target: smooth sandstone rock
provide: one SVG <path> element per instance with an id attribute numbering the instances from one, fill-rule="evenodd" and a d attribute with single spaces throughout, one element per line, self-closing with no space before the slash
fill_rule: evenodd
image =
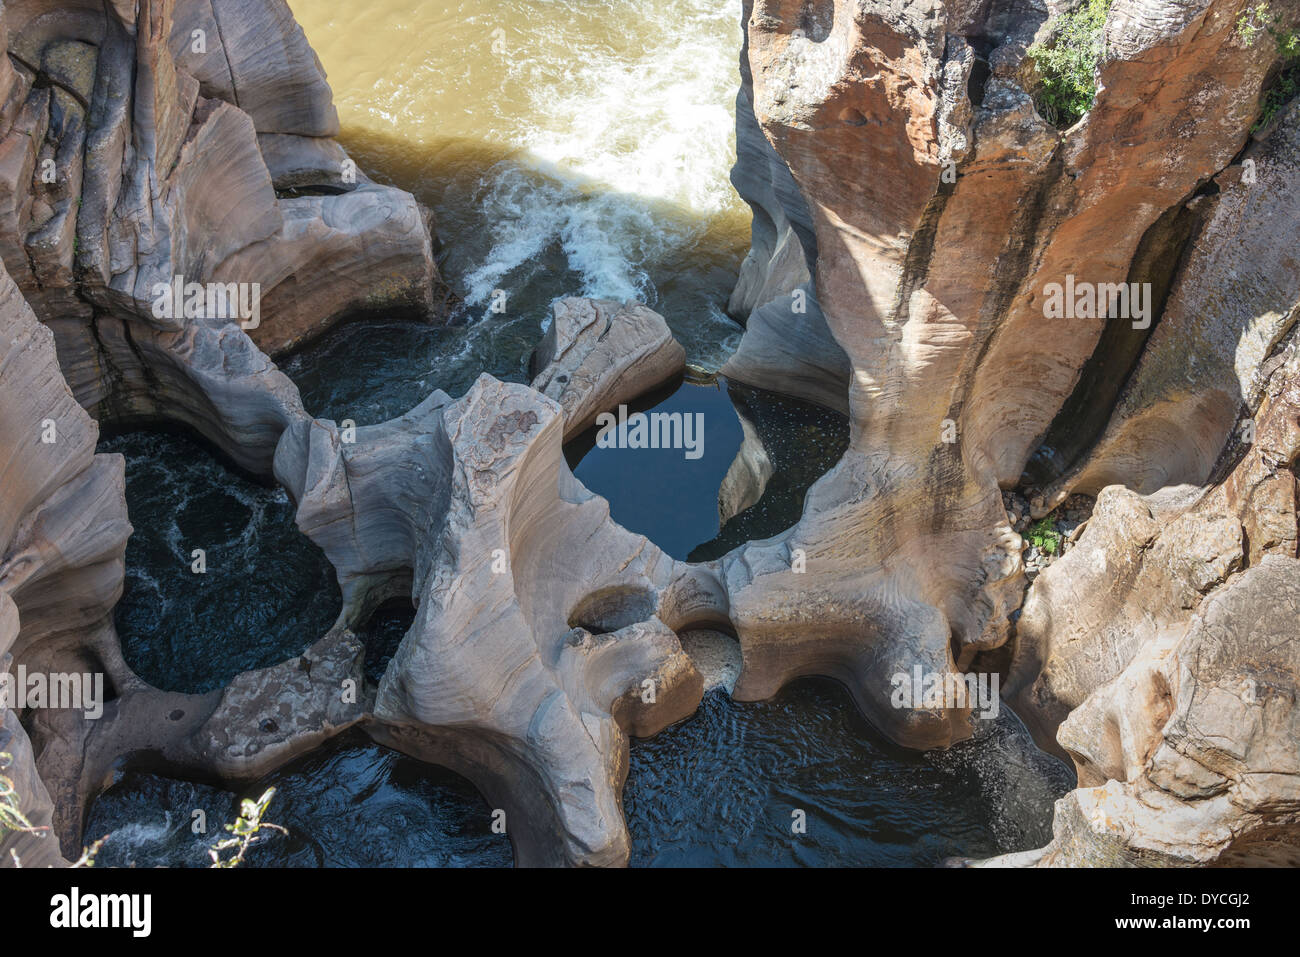
<path id="1" fill-rule="evenodd" d="M 1268 362 L 1297 324 L 1295 305 L 1300 298 L 1300 264 L 1294 254 L 1294 227 L 1300 216 L 1300 104 L 1293 104 L 1262 140 L 1253 141 L 1240 161 L 1214 178 L 1215 194 L 1196 201 L 1203 224 L 1198 226 L 1161 317 L 1100 438 L 1084 459 L 1042 493 L 1046 509 L 1074 490 L 1094 495 L 1103 486 L 1122 482 L 1142 494 L 1178 484 L 1202 485 L 1214 478 L 1214 468 L 1227 444 L 1254 436 L 1254 422 L 1241 419 L 1241 410 L 1257 408 L 1267 379 Z"/>
<path id="2" fill-rule="evenodd" d="M 358 430 L 355 443 L 343 444 L 331 422 L 288 431 L 277 456 L 277 470 L 299 503 L 298 522 L 341 571 L 347 617 L 361 617 L 396 585 L 408 588 L 418 615 L 384 674 L 374 709 L 376 739 L 415 756 L 454 768 L 475 782 L 495 807 L 505 810 L 520 864 L 625 864 L 630 848 L 620 806 L 629 735 L 651 734 L 692 712 L 702 696 L 702 678 L 658 612 L 678 566 L 643 537 L 627 532 L 609 519 L 608 505 L 574 479 L 562 457 L 562 438 L 568 421 L 557 403 L 524 386 L 501 384 L 486 374 L 456 403 L 437 392 L 402 419 Z"/>
<path id="3" fill-rule="evenodd" d="M 771 543 L 751 543 L 720 562 L 730 617 L 745 656 L 736 696 L 764 698 L 799 673 L 833 674 L 850 685 L 861 708 L 895 740 L 916 746 L 943 745 L 968 733 L 962 713 L 901 714 L 885 705 L 887 674 L 916 666 L 939 672 L 994 666 L 1020 599 L 1019 544 L 993 494 L 1029 481 L 1036 518 L 1076 490 L 1099 495 L 1097 509 L 1077 545 L 1036 580 L 1017 625 L 1006 694 L 1043 744 L 1075 757 L 1084 787 L 1062 803 L 1054 846 L 998 863 L 1204 863 L 1215 860 L 1290 860 L 1294 820 L 1269 831 L 1258 814 L 1201 794 L 1213 776 L 1180 756 L 1143 771 L 1161 782 L 1156 798 L 1139 774 L 1152 727 L 1151 663 L 1232 589 L 1260 589 L 1260 563 L 1296 557 L 1293 331 L 1300 291 L 1293 275 L 1295 109 L 1242 155 L 1277 50 L 1236 37 L 1237 3 L 1116 0 L 1108 19 L 1096 101 L 1082 121 L 1059 133 L 1036 113 L 1024 49 L 1048 34 L 1044 10 L 1027 5 L 835 3 L 817 9 L 776 0 L 747 7 L 746 88 L 741 95 L 810 212 L 817 242 L 807 245 L 820 315 L 849 363 L 845 401 L 853 428 L 849 454 L 809 492 L 801 524 Z M 822 402 L 839 387 L 831 350 L 775 298 L 757 311 L 727 372 Z M 791 275 L 778 251 L 794 204 L 775 200 L 769 156 L 751 142 L 738 153 L 737 182 L 766 214 L 735 297 L 752 311 L 765 279 Z M 1046 319 L 1045 290 L 1072 275 L 1082 282 L 1150 282 L 1152 335 L 1123 318 Z M 1229 776 L 1244 780 L 1267 767 L 1269 745 L 1243 749 Z M 1216 668 L 1247 669 L 1253 653 L 1238 644 Z M 1103 840 L 1091 814 L 1099 806 L 1121 823 Z M 1239 824 L 1249 833 L 1250 852 L 1227 850 Z M 1273 743 L 1295 738 L 1284 718 L 1265 735 Z M 1295 635 L 1280 612 L 1269 633 Z M 1105 728 L 1090 716 L 1120 715 Z M 1125 803 L 1112 813 L 1100 794 Z"/>
<path id="4" fill-rule="evenodd" d="M 1300 731 L 1297 691 L 1300 686 L 1300 560 L 1273 554 L 1210 597 L 1188 625 L 1148 643 L 1122 673 L 1098 689 L 1061 726 L 1060 739 L 1079 765 L 1080 787 L 1058 802 L 1052 843 L 1031 857 L 985 861 L 988 865 L 1033 863 L 1037 866 L 1296 866 L 1300 858 L 1300 795 L 1296 741 Z"/>
<path id="5" fill-rule="evenodd" d="M 621 304 L 604 300 L 569 298 L 557 300 L 552 307 L 552 322 L 530 360 L 532 387 L 560 404 L 565 420 L 564 439 L 570 439 L 593 426 L 599 413 L 611 411 L 682 373 L 685 367 L 685 351 L 675 340 L 663 318 L 640 303 Z"/>
<path id="6" fill-rule="evenodd" d="M 392 747 L 467 775 L 506 814 L 519 863 L 625 864 L 630 850 L 619 799 L 627 766 L 628 735 L 648 735 L 693 712 L 703 691 L 702 679 L 659 613 L 678 566 L 651 543 L 611 522 L 607 503 L 582 488 L 563 461 L 562 440 L 568 421 L 558 403 L 530 389 L 481 377 L 465 397 L 453 402 L 436 392 L 401 419 L 357 430 L 355 442 L 343 442 L 334 423 L 299 424 L 284 434 L 275 469 L 298 503 L 298 526 L 325 550 L 343 583 L 344 620 L 363 620 L 377 603 L 406 587 L 417 617 L 385 672 L 374 708 L 373 736 Z"/>

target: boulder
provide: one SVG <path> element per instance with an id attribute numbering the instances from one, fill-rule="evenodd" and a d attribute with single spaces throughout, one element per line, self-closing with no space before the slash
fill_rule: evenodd
<path id="1" fill-rule="evenodd" d="M 529 362 L 533 388 L 559 403 L 564 413 L 564 438 L 569 440 L 593 426 L 599 413 L 611 411 L 682 373 L 685 367 L 685 351 L 673 337 L 663 317 L 639 303 L 620 304 L 612 301 L 564 297 L 553 304 L 551 322 Z"/>

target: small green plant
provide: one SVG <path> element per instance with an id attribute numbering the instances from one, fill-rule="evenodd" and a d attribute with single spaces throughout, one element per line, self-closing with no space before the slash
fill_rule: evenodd
<path id="1" fill-rule="evenodd" d="M 269 788 L 257 800 L 245 799 L 241 802 L 241 813 L 235 823 L 224 827 L 232 836 L 219 842 L 209 850 L 213 868 L 233 868 L 242 863 L 249 848 L 259 840 L 262 831 L 271 830 L 286 834 L 287 830 L 281 826 L 262 821 L 262 817 L 275 793 L 275 788 Z M 226 858 L 222 857 L 223 852 L 235 850 L 234 854 Z"/>
<path id="2" fill-rule="evenodd" d="M 1060 550 L 1063 536 L 1055 530 L 1053 520 L 1049 517 L 1045 517 L 1032 524 L 1027 533 L 1026 538 L 1030 545 L 1046 555 L 1056 555 Z"/>
<path id="3" fill-rule="evenodd" d="M 6 832 L 38 833 L 49 828 L 33 826 L 21 810 L 20 799 L 11 779 L 4 774 L 0 774 L 0 837 Z M 9 752 L 0 752 L 0 773 L 12 764 L 13 758 Z"/>
<path id="4" fill-rule="evenodd" d="M 1112 0 L 1085 0 L 1082 4 L 1059 18 L 1051 39 L 1045 43 L 1035 43 L 1026 52 L 1037 69 L 1039 84 L 1034 96 L 1035 105 L 1041 115 L 1055 126 L 1064 129 L 1074 124 L 1091 108 L 1096 94 L 1096 70 L 1103 52 L 1102 32 Z"/>
<path id="5" fill-rule="evenodd" d="M 1260 35 L 1267 34 L 1273 38 L 1282 62 L 1278 74 L 1270 86 L 1264 93 L 1260 116 L 1252 128 L 1252 133 L 1268 126 L 1282 109 L 1300 90 L 1300 33 L 1282 28 L 1280 17 L 1272 12 L 1268 3 L 1261 3 L 1241 13 L 1237 23 L 1237 34 L 1247 46 L 1252 45 Z"/>
<path id="6" fill-rule="evenodd" d="M 289 833 L 284 827 L 261 820 L 275 793 L 275 788 L 269 788 L 256 800 L 244 799 L 241 803 L 241 813 L 235 823 L 224 827 L 232 836 L 222 840 L 209 849 L 213 868 L 233 868 L 242 864 L 249 848 L 258 841 L 264 831 L 270 830 L 285 834 Z M 9 831 L 36 834 L 50 831 L 49 826 L 34 826 L 21 810 L 20 799 L 11 779 L 0 773 L 0 839 Z M 96 857 L 107 838 L 101 838 L 91 844 L 71 866 L 75 868 L 94 867 Z M 12 762 L 12 754 L 0 751 L 0 771 L 7 769 Z M 10 850 L 15 867 L 22 866 L 17 854 Z M 223 857 L 226 851 L 235 851 L 231 856 Z"/>
<path id="7" fill-rule="evenodd" d="M 33 825 L 21 810 L 21 801 L 11 778 L 4 774 L 0 773 L 0 839 L 8 832 L 36 834 L 48 831 L 49 827 Z M 8 768 L 14 760 L 9 752 L 0 752 L 0 772 Z M 21 862 L 16 852 L 11 848 L 10 852 L 15 867 L 21 866 Z"/>

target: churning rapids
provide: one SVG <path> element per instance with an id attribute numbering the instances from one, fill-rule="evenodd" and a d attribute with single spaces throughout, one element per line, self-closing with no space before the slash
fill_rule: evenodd
<path id="1" fill-rule="evenodd" d="M 741 332 L 722 311 L 747 244 L 748 212 L 729 185 L 740 30 L 740 0 L 587 3 L 582 0 L 485 0 L 452 2 L 293 0 L 292 7 L 329 74 L 349 151 L 371 175 L 411 191 L 437 214 L 444 275 L 461 301 L 454 325 L 440 329 L 379 319 L 340 328 L 282 363 L 313 414 L 370 425 L 403 413 L 436 388 L 461 395 L 481 371 L 521 383 L 555 297 L 568 294 L 643 301 L 665 316 L 696 370 L 717 371 Z M 831 681 L 803 678 L 766 703 L 739 704 L 713 689 L 693 717 L 646 741 L 633 741 L 624 804 L 636 865 L 933 865 L 950 856 L 983 856 L 1040 846 L 1049 840 L 1052 803 L 1074 785 L 1071 771 L 1039 751 L 1007 709 L 974 739 L 943 753 L 914 754 L 891 747 L 859 716 L 845 690 Z M 256 485 L 186 438 L 139 433 L 106 437 L 100 449 L 125 454 L 131 521 L 126 592 L 116 614 L 127 660 L 143 678 L 164 689 L 197 692 L 298 654 L 331 627 L 341 602 L 328 561 L 296 528 L 286 493 Z M 744 542 L 777 534 L 797 520 L 806 490 L 843 453 L 848 435 L 843 416 L 698 374 L 645 406 L 706 415 L 705 454 L 693 461 L 676 454 L 649 459 L 576 441 L 568 454 L 577 477 L 610 500 L 614 518 L 682 559 L 709 560 Z M 386 750 L 354 731 L 259 783 L 279 788 L 268 818 L 289 828 L 250 855 L 255 866 L 505 866 L 512 860 L 508 838 L 490 832 L 490 810 L 468 781 Z M 202 866 L 240 794 L 131 771 L 100 797 L 89 814 L 87 840 L 107 835 L 102 864 Z M 718 484 L 741 439 L 733 405 L 743 406 L 776 469 L 760 502 L 718 527 Z M 381 608 L 366 632 L 368 679 L 377 682 L 412 618 L 411 608 Z M 206 836 L 191 833 L 195 808 L 214 822 Z M 206 575 L 190 574 L 193 548 L 206 550 Z M 791 838 L 792 814 L 806 811 L 807 834 Z M 499 289 L 506 311 L 489 308 Z"/>

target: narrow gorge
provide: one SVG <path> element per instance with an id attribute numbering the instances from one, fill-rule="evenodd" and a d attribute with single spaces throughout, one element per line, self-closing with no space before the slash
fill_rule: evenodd
<path id="1" fill-rule="evenodd" d="M 0 637 L 0 867 L 101 867 L 207 867 L 241 802 L 276 789 L 265 814 L 285 830 L 259 838 L 244 867 L 760 866 L 1141 867 L 1300 866 L 1300 338 L 1300 6 L 1293 0 L 670 0 L 660 4 L 381 0 L 362 9 L 323 0 L 9 0 L 0 13 Z"/>

